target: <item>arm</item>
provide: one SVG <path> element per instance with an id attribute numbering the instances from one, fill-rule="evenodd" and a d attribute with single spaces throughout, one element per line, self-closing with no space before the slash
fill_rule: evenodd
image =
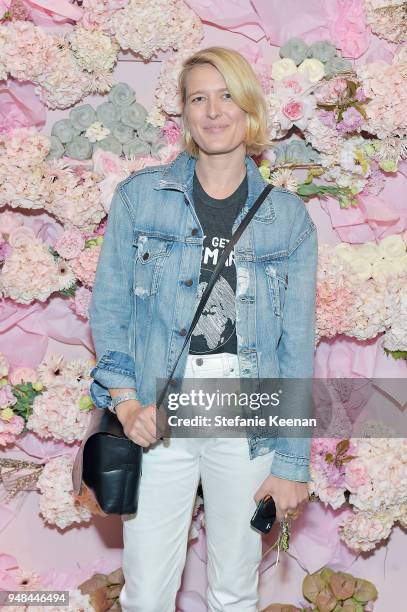
<path id="1" fill-rule="evenodd" d="M 110 404 L 111 396 L 108 389 L 136 389 L 134 356 L 133 358 L 129 331 L 133 306 L 132 302 L 133 248 L 133 220 L 130 208 L 122 194 L 120 183 L 114 193 L 109 212 L 106 230 L 97 267 L 89 312 L 90 324 L 97 362 L 90 374 L 94 379 L 90 387 L 90 394 L 96 407 L 105 408 Z"/>
<path id="2" fill-rule="evenodd" d="M 318 241 L 316 227 L 305 208 L 303 214 L 305 213 L 301 227 L 301 231 L 297 238 L 298 245 L 291 253 L 288 264 L 288 283 L 286 291 L 281 339 L 277 348 L 281 378 L 309 379 L 299 389 L 298 383 L 290 387 L 286 382 L 285 387 L 297 394 L 299 390 L 304 393 L 305 401 L 302 405 L 299 395 L 295 406 L 296 416 L 303 417 L 310 417 L 310 405 L 307 401 L 312 383 L 314 366 L 316 287 L 318 254 Z M 277 438 L 274 458 L 272 463 L 271 474 L 280 478 L 302 482 L 310 481 L 309 464 L 311 438 L 302 437 L 292 438 L 282 436 Z"/>

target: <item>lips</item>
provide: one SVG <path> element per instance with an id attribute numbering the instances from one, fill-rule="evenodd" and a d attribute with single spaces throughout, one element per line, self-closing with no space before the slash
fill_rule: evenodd
<path id="1" fill-rule="evenodd" d="M 212 127 L 203 128 L 206 130 L 210 132 L 216 133 L 221 131 L 227 128 L 229 126 L 210 126 Z"/>

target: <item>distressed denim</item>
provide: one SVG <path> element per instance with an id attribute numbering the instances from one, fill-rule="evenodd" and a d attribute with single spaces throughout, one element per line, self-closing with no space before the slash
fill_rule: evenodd
<path id="1" fill-rule="evenodd" d="M 184 151 L 169 164 L 147 167 L 134 173 L 119 183 L 114 192 L 94 284 L 89 313 L 91 330 L 96 353 L 96 365 L 91 372 L 90 394 L 96 407 L 103 408 L 110 404 L 109 388 L 134 388 L 142 405 L 156 402 L 156 379 L 169 376 L 182 347 L 198 303 L 197 297 L 204 233 L 194 208 L 192 186 L 196 160 Z M 234 247 L 236 274 L 236 325 L 238 362 L 241 377 L 312 379 L 314 369 L 316 276 L 318 252 L 317 230 L 302 200 L 296 195 L 282 188 L 273 188 Z M 250 458 L 275 450 L 271 473 L 278 477 L 305 482 L 309 480 L 310 438 L 267 437 L 261 431 L 247 435 Z M 235 230 L 266 184 L 252 158 L 247 155 L 248 199 L 232 226 Z M 175 386 L 183 379 L 189 350 L 188 343 L 172 377 Z"/>

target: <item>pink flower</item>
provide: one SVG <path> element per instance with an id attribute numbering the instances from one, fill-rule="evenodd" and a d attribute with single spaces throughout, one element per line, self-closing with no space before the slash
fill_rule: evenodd
<path id="1" fill-rule="evenodd" d="M 54 246 L 55 251 L 63 258 L 69 260 L 78 257 L 80 253 L 84 247 L 85 241 L 85 237 L 80 231 L 76 230 L 66 230 L 56 242 Z"/>
<path id="2" fill-rule="evenodd" d="M 9 381 L 11 385 L 16 385 L 21 383 L 30 382 L 37 382 L 37 375 L 36 371 L 32 368 L 28 367 L 16 367 L 9 375 Z"/>
<path id="3" fill-rule="evenodd" d="M 16 247 L 24 244 L 31 241 L 35 236 L 35 232 L 30 228 L 25 226 L 21 226 L 14 229 L 10 232 L 8 241 L 11 246 Z"/>
<path id="4" fill-rule="evenodd" d="M 359 487 L 365 484 L 368 480 L 368 475 L 365 466 L 357 460 L 353 460 L 347 464 L 345 476 L 345 484 L 347 488 L 351 491 L 355 491 Z"/>
<path id="5" fill-rule="evenodd" d="M 7 242 L 1 241 L 0 244 L 0 261 L 4 261 L 12 252 L 12 248 Z"/>
<path id="6" fill-rule="evenodd" d="M 0 234 L 7 240 L 9 235 L 12 230 L 22 225 L 23 225 L 23 221 L 21 217 L 20 217 L 14 213 L 9 212 L 5 212 L 0 215 Z"/>
<path id="7" fill-rule="evenodd" d="M 15 442 L 15 438 L 23 431 L 25 422 L 22 416 L 14 415 L 10 421 L 5 421 L 2 419 L 0 419 L 0 446 L 4 446 L 7 444 L 11 444 Z"/>
<path id="8" fill-rule="evenodd" d="M 14 405 L 17 401 L 17 398 L 13 395 L 11 385 L 7 384 L 0 389 L 0 408 L 5 408 L 5 407 Z"/>
<path id="9" fill-rule="evenodd" d="M 174 144 L 179 140 L 180 134 L 180 129 L 176 123 L 172 121 L 168 121 L 162 128 L 162 132 L 166 138 L 169 144 Z"/>
<path id="10" fill-rule="evenodd" d="M 80 317 L 85 319 L 89 319 L 88 312 L 92 294 L 90 290 L 85 287 L 80 287 L 76 290 L 75 295 L 70 304 L 71 309 Z"/>
<path id="11" fill-rule="evenodd" d="M 299 120 L 303 116 L 304 112 L 303 106 L 301 102 L 293 100 L 290 100 L 287 104 L 283 106 L 282 111 L 285 116 L 289 118 L 292 122 Z"/>
<path id="12" fill-rule="evenodd" d="M 301 93 L 303 90 L 299 82 L 295 77 L 291 76 L 284 78 L 281 82 L 286 88 L 291 89 L 296 93 Z"/>
<path id="13" fill-rule="evenodd" d="M 87 287 L 92 287 L 94 280 L 98 261 L 101 249 L 101 245 L 98 245 L 93 247 L 84 249 L 76 259 L 72 260 L 72 267 L 78 279 Z"/>

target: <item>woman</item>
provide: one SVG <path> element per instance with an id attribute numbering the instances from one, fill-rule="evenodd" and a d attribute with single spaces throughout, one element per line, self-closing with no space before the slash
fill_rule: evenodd
<path id="1" fill-rule="evenodd" d="M 100 409 L 113 403 L 127 436 L 144 447 L 138 513 L 123 517 L 125 583 L 119 599 L 124 612 L 173 612 L 185 562 L 188 534 L 197 486 L 202 481 L 208 553 L 208 610 L 215 612 L 258 610 L 258 569 L 261 559 L 261 535 L 249 525 L 257 502 L 268 492 L 275 498 L 278 520 L 295 511 L 308 497 L 309 438 L 269 437 L 260 431 L 236 438 L 161 438 L 157 432 L 156 380 L 168 377 L 180 352 L 204 287 L 225 245 L 266 184 L 250 156 L 268 147 L 265 99 L 253 69 L 239 53 L 225 48 L 214 47 L 199 51 L 186 60 L 178 81 L 183 103 L 183 137 L 185 149 L 171 164 L 145 168 L 120 182 L 113 197 L 92 297 L 90 321 L 97 357 L 90 394 Z M 235 246 L 234 257 L 229 258 L 177 367 L 172 383 L 175 389 L 184 378 L 221 377 L 257 378 L 262 377 L 312 378 L 313 370 L 317 231 L 301 199 L 286 190 L 276 188 L 266 198 Z"/>

